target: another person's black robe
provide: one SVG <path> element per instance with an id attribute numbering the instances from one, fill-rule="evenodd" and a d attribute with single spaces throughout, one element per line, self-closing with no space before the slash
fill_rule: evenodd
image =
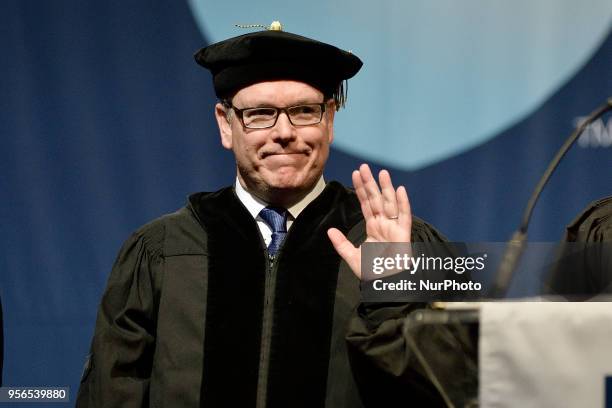
<path id="1" fill-rule="evenodd" d="M 612 197 L 608 197 L 593 202 L 567 226 L 565 235 L 559 252 L 560 256 L 553 268 L 545 290 L 549 293 L 566 296 L 573 300 L 583 300 L 602 294 L 612 294 Z"/>
<path id="2" fill-rule="evenodd" d="M 401 393 L 393 396 L 407 406 L 436 406 L 442 402 L 436 390 L 419 371 L 394 358 L 405 354 L 401 337 L 401 320 L 411 310 L 422 305 L 393 305 L 370 316 L 364 307 L 357 311 L 360 300 L 359 281 L 336 253 L 326 234 L 329 227 L 340 228 L 354 244 L 365 240 L 364 222 L 355 193 L 332 181 L 317 199 L 308 205 L 294 222 L 272 266 L 256 222 L 236 196 L 233 188 L 192 195 L 186 207 L 142 227 L 124 245 L 113 268 L 99 310 L 91 351 L 78 395 L 77 407 L 310 407 L 362 407 L 365 401 L 390 400 L 384 393 L 401 382 Z M 412 240 L 429 242 L 442 241 L 443 237 L 429 225 L 414 218 Z M 352 346 L 346 339 L 354 328 L 358 329 Z M 380 338 L 375 334 L 383 321 L 385 325 Z M 368 372 L 354 373 L 355 366 Z"/>

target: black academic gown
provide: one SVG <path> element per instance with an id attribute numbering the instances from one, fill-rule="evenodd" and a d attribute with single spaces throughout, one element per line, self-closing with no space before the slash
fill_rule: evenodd
<path id="1" fill-rule="evenodd" d="M 192 195 L 185 208 L 147 224 L 130 237 L 122 248 L 111 273 L 99 310 L 89 358 L 78 395 L 77 407 L 335 407 L 361 407 L 389 386 L 400 385 L 404 406 L 434 406 L 441 402 L 437 393 L 418 371 L 393 358 L 404 353 L 401 337 L 401 318 L 417 305 L 391 305 L 387 307 L 359 307 L 359 281 L 336 253 L 326 234 L 329 227 L 339 228 L 354 244 L 365 240 L 363 217 L 355 193 L 332 181 L 316 200 L 308 205 L 294 222 L 273 263 L 269 259 L 257 224 L 231 188 Z M 415 241 L 442 241 L 443 237 L 429 225 L 414 218 L 412 236 Z M 380 389 L 372 389 L 372 381 L 385 380 Z M 376 333 L 384 322 L 380 337 Z"/>

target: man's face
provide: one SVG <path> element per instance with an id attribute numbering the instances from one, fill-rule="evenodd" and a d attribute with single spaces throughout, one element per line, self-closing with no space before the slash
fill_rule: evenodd
<path id="1" fill-rule="evenodd" d="M 327 104 L 321 123 L 304 126 L 293 126 L 284 112 L 280 112 L 275 127 L 260 129 L 249 129 L 244 127 L 235 112 L 224 108 L 221 104 L 217 104 L 215 111 L 221 135 L 221 140 L 224 147 L 233 151 L 236 159 L 239 180 L 245 188 L 267 202 L 283 205 L 291 205 L 312 189 L 322 174 L 329 152 L 329 147 L 333 139 L 333 123 L 335 107 L 331 101 Z M 324 102 L 324 97 L 321 91 L 305 83 L 289 80 L 279 80 L 254 84 L 238 91 L 232 99 L 232 104 L 238 109 L 261 107 L 283 107 Z"/>

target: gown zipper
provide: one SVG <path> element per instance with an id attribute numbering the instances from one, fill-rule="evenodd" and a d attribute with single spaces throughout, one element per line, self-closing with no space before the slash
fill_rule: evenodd
<path id="1" fill-rule="evenodd" d="M 277 253 L 276 257 L 270 254 L 264 245 L 267 260 L 266 265 L 265 281 L 264 304 L 261 339 L 259 367 L 256 400 L 256 408 L 265 408 L 267 404 L 267 396 L 271 342 L 273 323 L 273 318 L 276 284 L 277 267 L 278 263 L 275 261 L 281 252 L 283 245 L 287 238 L 288 232 Z"/>

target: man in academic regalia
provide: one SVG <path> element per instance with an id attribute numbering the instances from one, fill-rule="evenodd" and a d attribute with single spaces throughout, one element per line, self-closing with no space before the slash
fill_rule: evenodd
<path id="1" fill-rule="evenodd" d="M 420 304 L 359 304 L 360 244 L 365 242 L 443 241 L 443 237 L 427 223 L 412 217 L 405 188 L 394 189 L 388 172 L 382 171 L 376 181 L 366 164 L 353 173 L 355 192 L 322 177 L 334 134 L 334 116 L 346 101 L 344 82 L 358 72 L 362 64 L 357 56 L 324 43 L 283 31 L 275 23 L 272 29 L 238 36 L 203 48 L 194 55 L 197 63 L 211 71 L 218 102 L 214 108 L 223 146 L 235 154 L 237 175 L 233 185 L 215 192 L 193 194 L 185 207 L 143 226 L 126 241 L 113 268 L 99 309 L 94 337 L 79 392 L 77 407 L 341 407 L 384 406 L 385 401 L 398 400 L 418 406 L 435 406 L 442 402 L 434 386 L 402 355 L 401 319 Z"/>

